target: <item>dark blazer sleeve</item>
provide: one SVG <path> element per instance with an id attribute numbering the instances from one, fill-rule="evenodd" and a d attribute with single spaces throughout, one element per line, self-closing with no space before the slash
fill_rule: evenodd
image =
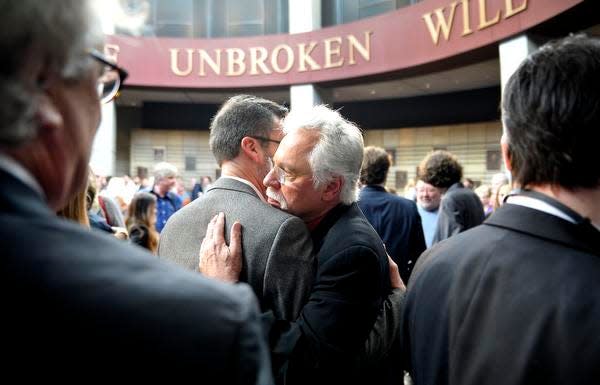
<path id="1" fill-rule="evenodd" d="M 405 293 L 404 289 L 394 288 L 384 301 L 377 319 L 373 328 L 370 333 L 366 342 L 364 351 L 359 358 L 358 364 L 368 366 L 372 366 L 381 360 L 385 359 L 395 343 L 400 344 L 400 327 L 402 310 L 404 302 Z"/>
<path id="2" fill-rule="evenodd" d="M 378 285 L 381 275 L 381 266 L 376 252 L 368 247 L 362 246 L 354 246 L 335 254 L 320 266 L 309 300 L 296 323 L 280 323 L 272 329 L 270 336 L 273 347 L 274 372 L 279 376 L 289 376 L 296 377 L 306 370 L 319 370 L 319 368 L 338 368 L 353 362 L 364 349 L 366 340 L 373 326 L 381 305 L 380 289 Z"/>
<path id="3" fill-rule="evenodd" d="M 302 308 L 308 300 L 316 269 L 316 262 L 312 252 L 312 241 L 304 223 L 296 217 L 291 217 L 284 221 L 278 230 L 269 253 L 265 269 L 263 298 L 269 309 L 272 309 L 277 319 L 295 320 L 299 315 Z"/>
<path id="4" fill-rule="evenodd" d="M 442 199 L 442 202 L 440 206 L 436 230 L 433 241 L 435 243 L 448 238 L 461 232 L 464 230 L 464 225 L 461 214 L 461 209 L 459 202 L 449 195 L 446 199 Z"/>
<path id="5" fill-rule="evenodd" d="M 415 264 L 419 257 L 426 249 L 426 245 L 421 222 L 421 219 L 415 204 L 411 207 L 413 208 L 411 217 L 412 219 L 408 254 L 411 262 L 406 268 L 406 272 L 401 272 L 402 278 L 405 284 L 407 283 L 414 268 Z"/>

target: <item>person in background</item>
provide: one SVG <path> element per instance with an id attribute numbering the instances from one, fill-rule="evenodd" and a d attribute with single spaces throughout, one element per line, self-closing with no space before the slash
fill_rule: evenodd
<path id="1" fill-rule="evenodd" d="M 435 233 L 437 226 L 438 215 L 442 194 L 440 189 L 419 179 L 416 185 L 416 199 L 417 207 L 421 220 L 426 246 L 428 248 L 432 246 Z"/>
<path id="2" fill-rule="evenodd" d="M 57 216 L 56 212 L 64 207 L 86 187 L 92 146 L 101 118 L 101 103 L 109 103 L 118 92 L 128 73 L 101 53 L 104 40 L 100 21 L 93 12 L 93 1 L 75 0 L 46 1 L 32 0 L 0 0 L 0 50 L 3 54 L 0 70 L 0 242 L 2 257 L 2 316 L 0 322 L 3 358 L 2 375 L 26 383 L 81 383 L 87 375 L 99 383 L 124 382 L 153 382 L 165 378 L 182 381 L 193 375 L 206 384 L 272 385 L 269 356 L 255 298 L 246 284 L 223 284 L 159 260 L 144 250 Z"/>
<path id="3" fill-rule="evenodd" d="M 365 216 L 384 242 L 387 252 L 398 266 L 402 280 L 407 283 L 417 258 L 426 248 L 420 217 L 415 203 L 405 198 L 391 194 L 384 188 L 391 162 L 390 156 L 382 147 L 369 146 L 364 149 L 364 153 L 360 175 L 360 183 L 362 187 L 359 194 L 358 205 Z"/>
<path id="4" fill-rule="evenodd" d="M 483 207 L 479 198 L 474 192 L 464 187 L 461 182 L 462 174 L 462 167 L 455 155 L 447 151 L 437 150 L 427 155 L 422 161 L 418 168 L 419 179 L 438 188 L 443 193 L 440 205 L 436 230 L 433 240 L 433 244 L 481 224 L 484 219 Z"/>
<path id="5" fill-rule="evenodd" d="M 88 210 L 87 205 L 88 199 L 87 188 L 84 188 L 79 192 L 60 210 L 57 213 L 58 216 L 74 221 L 78 223 L 83 227 L 90 228 L 90 220 L 88 214 Z"/>
<path id="6" fill-rule="evenodd" d="M 212 178 L 209 176 L 202 176 L 200 182 L 198 183 L 194 183 L 191 195 L 191 199 L 194 200 L 201 196 L 204 192 L 205 193 L 212 184 Z"/>
<path id="7" fill-rule="evenodd" d="M 178 171 L 174 165 L 166 162 L 161 162 L 156 164 L 154 170 L 154 185 L 151 191 L 157 198 L 157 213 L 156 230 L 160 233 L 171 216 L 182 207 L 181 199 L 174 193 L 170 191 L 176 185 L 176 178 Z"/>
<path id="8" fill-rule="evenodd" d="M 177 195 L 181 202 L 182 207 L 186 205 L 191 201 L 190 197 L 190 193 L 186 191 L 184 182 L 182 178 L 181 177 L 177 177 L 175 186 L 172 191 L 173 192 Z"/>
<path id="9" fill-rule="evenodd" d="M 416 201 L 416 183 L 414 179 L 410 178 L 404 188 L 404 197 L 412 201 Z"/>
<path id="10" fill-rule="evenodd" d="M 501 186 L 509 183 L 508 176 L 503 172 L 499 172 L 492 176 L 490 185 L 491 187 L 491 197 L 490 199 L 491 203 L 494 207 L 494 209 L 498 207 L 496 206 L 498 191 Z"/>
<path id="11" fill-rule="evenodd" d="M 492 190 L 490 186 L 486 184 L 482 184 L 482 185 L 475 189 L 475 192 L 479 198 L 482 204 L 484 211 L 485 218 L 489 217 L 495 209 L 495 205 L 492 199 Z"/>
<path id="12" fill-rule="evenodd" d="M 462 182 L 464 187 L 468 189 L 473 190 L 475 189 L 475 185 L 474 181 L 470 178 L 464 178 L 463 182 Z"/>
<path id="13" fill-rule="evenodd" d="M 129 238 L 131 242 L 147 249 L 153 254 L 157 254 L 159 235 L 155 228 L 156 218 L 156 197 L 152 193 L 140 192 L 134 195 L 128 208 L 128 216 L 126 221 Z"/>
<path id="14" fill-rule="evenodd" d="M 509 184 L 505 184 L 501 186 L 498 189 L 494 203 L 495 210 L 497 209 L 504 204 L 505 197 L 511 192 L 512 188 L 513 187 Z"/>
<path id="15" fill-rule="evenodd" d="M 112 226 L 108 223 L 107 216 L 114 210 L 118 210 L 115 204 L 109 198 L 101 197 L 97 194 L 96 183 L 96 178 L 90 168 L 90 170 L 86 192 L 86 205 L 89 224 L 91 228 L 112 234 L 119 239 L 126 240 L 128 237 L 127 231 L 124 222 L 122 226 Z M 108 209 L 110 206 L 112 209 Z"/>
<path id="16" fill-rule="evenodd" d="M 123 213 L 126 209 L 126 206 L 124 198 L 124 184 L 122 178 L 113 177 L 109 179 L 108 183 L 105 189 L 97 191 L 96 198 L 94 202 L 94 208 L 98 213 L 100 215 L 104 217 L 109 226 L 121 228 L 125 228 L 125 221 Z M 91 179 L 89 183 L 93 183 Z"/>

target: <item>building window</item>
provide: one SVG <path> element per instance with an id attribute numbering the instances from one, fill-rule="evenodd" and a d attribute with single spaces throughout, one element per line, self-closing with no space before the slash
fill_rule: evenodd
<path id="1" fill-rule="evenodd" d="M 360 19 L 373 16 L 392 11 L 419 2 L 423 0 L 322 0 L 321 6 L 322 10 L 322 23 L 324 27 L 334 25 L 346 23 Z"/>
<path id="2" fill-rule="evenodd" d="M 227 35 L 232 37 L 235 36 L 245 36 L 260 35 L 264 34 L 265 21 L 264 2 L 261 0 L 246 0 L 242 2 L 234 0 L 226 0 L 226 21 Z"/>
<path id="3" fill-rule="evenodd" d="M 185 159 L 185 171 L 196 171 L 196 157 L 192 156 L 186 156 Z"/>
<path id="4" fill-rule="evenodd" d="M 396 180 L 395 187 L 397 189 L 404 189 L 406 186 L 408 182 L 408 175 L 407 171 L 396 171 L 395 174 L 395 182 Z"/>
<path id="5" fill-rule="evenodd" d="M 149 168 L 145 167 L 138 166 L 137 168 L 136 175 L 140 178 L 147 178 L 148 176 L 148 169 Z"/>
<path id="6" fill-rule="evenodd" d="M 486 169 L 487 171 L 491 171 L 500 170 L 501 168 L 502 159 L 501 155 L 501 151 L 497 150 L 489 150 L 487 151 L 486 152 Z"/>
<path id="7" fill-rule="evenodd" d="M 358 0 L 358 19 L 377 15 L 383 13 L 395 10 L 396 8 L 396 0 Z"/>
<path id="8" fill-rule="evenodd" d="M 157 36 L 174 37 L 192 37 L 193 31 L 193 0 L 158 0 L 156 4 L 156 16 L 155 26 Z"/>
<path id="9" fill-rule="evenodd" d="M 224 37 L 247 36 L 284 33 L 288 32 L 288 0 L 203 0 L 204 7 L 197 7 L 196 33 L 204 34 L 197 37 Z"/>
<path id="10" fill-rule="evenodd" d="M 156 162 L 161 162 L 166 160 L 166 148 L 164 147 L 154 147 L 153 150 L 153 160 Z"/>

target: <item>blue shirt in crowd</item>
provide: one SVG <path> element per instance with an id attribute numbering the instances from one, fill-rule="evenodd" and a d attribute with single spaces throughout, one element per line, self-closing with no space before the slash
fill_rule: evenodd
<path id="1" fill-rule="evenodd" d="M 155 195 L 157 199 L 157 207 L 156 230 L 160 233 L 164 227 L 170 217 L 178 210 L 182 207 L 182 201 L 176 194 L 169 192 L 163 197 L 161 197 L 153 191 L 150 192 Z"/>
<path id="2" fill-rule="evenodd" d="M 421 217 L 421 222 L 427 248 L 431 247 L 437 224 L 438 216 L 438 210 L 432 211 L 428 211 L 424 209 L 417 203 L 417 207 L 419 214 Z"/>

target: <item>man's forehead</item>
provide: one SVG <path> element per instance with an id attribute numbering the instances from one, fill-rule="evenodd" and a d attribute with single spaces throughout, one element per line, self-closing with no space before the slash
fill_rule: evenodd
<path id="1" fill-rule="evenodd" d="M 312 132 L 304 130 L 295 130 L 285 135 L 274 156 L 276 163 L 280 163 L 288 165 L 290 167 L 298 167 L 300 162 L 307 160 L 308 156 L 314 147 L 318 139 L 318 135 L 316 135 Z"/>

